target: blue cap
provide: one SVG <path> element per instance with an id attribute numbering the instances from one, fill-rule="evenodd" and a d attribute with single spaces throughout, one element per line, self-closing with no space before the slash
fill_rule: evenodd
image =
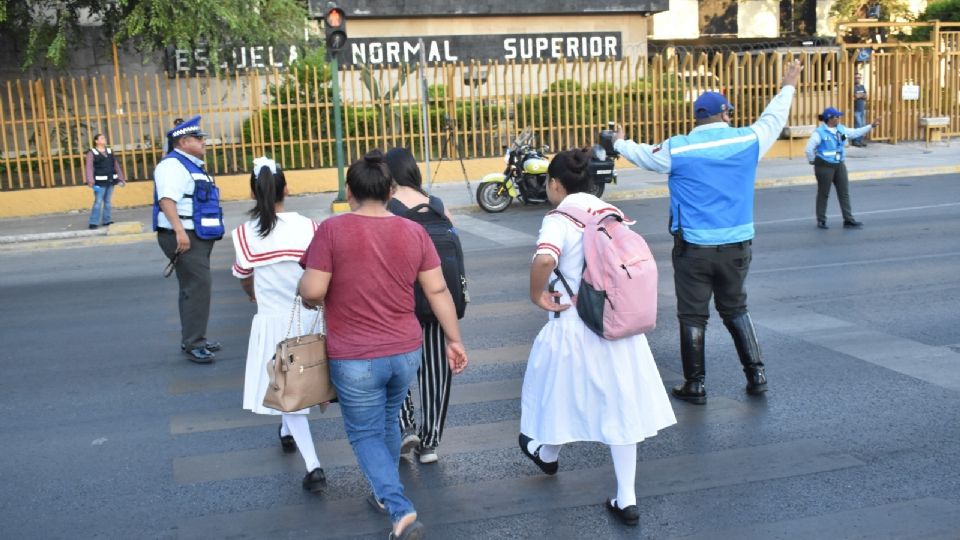
<path id="1" fill-rule="evenodd" d="M 694 103 L 695 119 L 705 119 L 723 112 L 731 112 L 735 109 L 724 96 L 717 92 L 708 91 L 699 96 Z"/>
<path id="2" fill-rule="evenodd" d="M 206 137 L 208 135 L 201 129 L 200 124 L 201 116 L 197 115 L 172 128 L 166 134 L 168 138 L 175 139 L 184 136 Z"/>
<path id="3" fill-rule="evenodd" d="M 833 107 L 828 107 L 824 109 L 821 115 L 822 120 L 825 121 L 829 120 L 832 118 L 836 118 L 840 117 L 844 114 Z"/>

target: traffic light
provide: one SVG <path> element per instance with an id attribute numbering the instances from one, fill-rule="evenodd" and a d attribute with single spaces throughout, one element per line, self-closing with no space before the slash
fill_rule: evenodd
<path id="1" fill-rule="evenodd" d="M 325 41 L 328 52 L 332 55 L 340 51 L 344 46 L 347 40 L 346 25 L 346 16 L 344 11 L 333 2 L 329 2 L 327 9 L 324 15 Z"/>

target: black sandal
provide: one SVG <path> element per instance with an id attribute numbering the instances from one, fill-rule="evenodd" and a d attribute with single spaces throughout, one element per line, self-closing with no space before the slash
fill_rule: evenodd
<path id="1" fill-rule="evenodd" d="M 414 520 L 403 529 L 401 533 L 397 535 L 391 532 L 388 538 L 390 540 L 416 540 L 422 538 L 424 527 L 422 523 L 417 520 Z"/>

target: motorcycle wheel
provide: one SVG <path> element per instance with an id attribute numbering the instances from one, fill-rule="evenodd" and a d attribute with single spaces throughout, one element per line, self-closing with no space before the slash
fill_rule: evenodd
<path id="1" fill-rule="evenodd" d="M 476 192 L 477 201 L 480 207 L 487 212 L 492 213 L 498 213 L 507 209 L 512 202 L 512 198 L 504 184 L 497 182 L 486 182 L 480 184 Z"/>
<path id="2" fill-rule="evenodd" d="M 599 198 L 603 195 L 605 188 L 606 182 L 593 182 L 589 193 Z"/>

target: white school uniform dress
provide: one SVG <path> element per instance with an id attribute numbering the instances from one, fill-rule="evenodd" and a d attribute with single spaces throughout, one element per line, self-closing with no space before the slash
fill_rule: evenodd
<path id="1" fill-rule="evenodd" d="M 232 269 L 234 276 L 242 279 L 253 276 L 257 306 L 257 312 L 253 319 L 249 341 L 244 381 L 243 408 L 259 414 L 280 415 L 280 411 L 262 406 L 269 379 L 267 364 L 276 351 L 276 345 L 286 338 L 294 300 L 302 271 L 299 261 L 312 240 L 317 226 L 312 220 L 294 212 L 279 213 L 276 226 L 266 238 L 259 237 L 258 220 L 250 220 L 233 231 L 232 237 L 237 259 Z M 307 334 L 316 317 L 317 312 L 301 308 L 302 331 L 298 331 L 296 322 L 294 322 L 291 336 Z M 321 320 L 316 331 L 323 332 L 323 324 Z M 309 408 L 293 414 L 309 414 Z"/>
<path id="2" fill-rule="evenodd" d="M 606 340 L 587 328 L 577 313 L 575 304 L 556 317 L 550 312 L 548 321 L 536 338 L 530 353 L 523 382 L 521 401 L 521 432 L 542 443 L 556 445 L 578 441 L 596 441 L 611 445 L 633 444 L 655 435 L 659 431 L 677 422 L 645 336 L 640 335 L 614 340 Z M 563 215 L 551 214 L 544 217 L 538 240 L 537 255 L 546 254 L 559 260 L 559 268 L 575 294 L 579 286 L 584 260 L 582 245 L 583 228 Z M 559 211 L 571 206 L 594 212 L 609 211 L 620 213 L 618 209 L 589 194 L 575 193 L 567 196 L 558 207 Z M 573 304 L 562 284 L 558 281 L 553 288 L 562 293 L 560 303 Z M 552 273 L 550 282 L 558 279 Z"/>

